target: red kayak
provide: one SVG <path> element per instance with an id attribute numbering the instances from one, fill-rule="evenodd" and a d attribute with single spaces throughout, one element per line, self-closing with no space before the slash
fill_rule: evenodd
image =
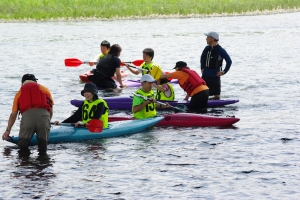
<path id="1" fill-rule="evenodd" d="M 83 82 L 90 82 L 90 81 L 87 77 L 87 76 L 92 75 L 93 75 L 91 71 L 89 71 L 85 73 L 79 75 L 80 80 Z M 124 78 L 129 75 L 129 72 L 124 70 L 121 70 L 121 74 L 122 78 Z M 113 79 L 117 80 L 116 77 L 116 75 L 112 77 Z"/>
<path id="2" fill-rule="evenodd" d="M 173 113 L 175 114 L 170 114 L 164 115 L 164 119 L 157 123 L 156 126 L 167 126 L 188 127 L 203 127 L 222 126 L 229 126 L 239 121 L 240 120 L 239 118 L 231 117 L 219 117 L 206 115 L 189 113 Z M 135 119 L 131 116 L 109 116 L 109 122 L 126 120 L 130 120 Z"/>

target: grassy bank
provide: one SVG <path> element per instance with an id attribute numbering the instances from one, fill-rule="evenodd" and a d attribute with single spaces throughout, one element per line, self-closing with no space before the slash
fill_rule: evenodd
<path id="1" fill-rule="evenodd" d="M 119 1 L 113 0 L 0 0 L 0 18 L 2 21 L 19 20 L 28 20 L 32 19 L 37 20 L 83 19 L 93 18 L 108 19 L 117 19 L 137 17 L 141 18 L 145 17 L 176 16 L 189 16 L 226 15 L 232 15 L 252 13 L 262 13 L 267 10 L 273 12 L 285 10 L 300 11 L 300 0 L 117 0 Z"/>

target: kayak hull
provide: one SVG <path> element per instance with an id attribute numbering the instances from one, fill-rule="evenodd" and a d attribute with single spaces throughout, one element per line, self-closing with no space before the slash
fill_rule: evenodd
<path id="1" fill-rule="evenodd" d="M 106 101 L 110 110 L 131 110 L 132 108 L 132 98 L 128 97 L 104 97 L 103 99 Z M 210 108 L 223 106 L 236 103 L 240 101 L 238 100 L 208 100 L 208 102 L 207 107 Z M 189 101 L 165 101 L 161 100 L 160 102 L 166 103 L 166 102 L 170 104 L 171 106 L 175 107 L 179 105 L 183 105 L 187 106 L 189 105 Z M 74 99 L 76 100 L 71 100 L 70 103 L 75 106 L 78 107 L 83 104 L 83 100 L 78 100 Z"/>
<path id="2" fill-rule="evenodd" d="M 170 114 L 164 115 L 164 116 L 163 120 L 159 121 L 155 126 L 165 126 L 186 127 L 206 127 L 225 126 L 229 126 L 236 123 L 241 120 L 239 118 L 231 117 L 219 117 L 206 115 L 189 113 L 176 113 L 174 114 Z M 133 117 L 129 116 L 109 116 L 109 121 L 111 122 L 115 121 L 130 120 L 134 119 Z"/>
<path id="3" fill-rule="evenodd" d="M 80 80 L 83 82 L 91 82 L 87 77 L 87 76 L 92 75 L 94 74 L 90 71 L 87 72 L 79 75 Z M 127 71 L 121 70 L 121 77 L 124 78 L 128 76 L 129 74 L 129 72 Z M 115 80 L 117 79 L 116 76 L 115 74 L 115 76 L 111 77 Z"/>
<path id="4" fill-rule="evenodd" d="M 153 118 L 138 120 L 131 120 L 110 122 L 108 128 L 103 129 L 103 131 L 99 133 L 89 132 L 88 128 L 78 128 L 70 125 L 66 126 L 60 125 L 62 126 L 55 126 L 51 129 L 49 137 L 48 143 L 58 143 L 73 142 L 77 142 L 87 140 L 116 137 L 127 135 L 140 132 L 154 125 L 163 119 L 163 117 L 157 117 Z M 18 137 L 14 136 L 8 138 L 8 142 L 16 144 L 18 143 Z M 35 134 L 31 140 L 29 145 L 37 145 L 38 143 L 37 139 Z"/>

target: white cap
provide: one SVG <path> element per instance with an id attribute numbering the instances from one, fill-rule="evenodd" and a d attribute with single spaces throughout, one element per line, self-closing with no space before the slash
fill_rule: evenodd
<path id="1" fill-rule="evenodd" d="M 146 74 L 142 76 L 140 80 L 140 82 L 145 82 L 143 81 L 151 82 L 155 82 L 156 81 L 151 75 L 147 74 Z"/>
<path id="2" fill-rule="evenodd" d="M 217 40 L 219 40 L 219 36 L 218 33 L 214 32 L 207 32 L 209 33 L 204 33 L 204 35 L 212 37 Z"/>

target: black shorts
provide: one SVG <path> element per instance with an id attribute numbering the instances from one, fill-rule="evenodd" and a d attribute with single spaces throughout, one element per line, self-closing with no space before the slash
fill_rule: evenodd
<path id="1" fill-rule="evenodd" d="M 99 76 L 95 75 L 91 75 L 87 77 L 88 79 L 94 83 L 97 87 L 102 87 L 100 88 L 106 89 L 110 88 L 113 89 L 117 88 L 117 86 L 115 82 L 112 78 L 108 77 L 104 78 L 100 78 Z"/>
<path id="2" fill-rule="evenodd" d="M 220 95 L 221 93 L 221 81 L 220 77 L 210 77 L 202 76 L 202 79 L 205 80 L 206 84 L 209 88 L 209 96 L 216 95 Z"/>
<path id="3" fill-rule="evenodd" d="M 189 111 L 199 113 L 204 113 L 206 112 L 207 104 L 209 96 L 209 90 L 204 90 L 197 93 L 192 96 L 188 107 Z"/>

